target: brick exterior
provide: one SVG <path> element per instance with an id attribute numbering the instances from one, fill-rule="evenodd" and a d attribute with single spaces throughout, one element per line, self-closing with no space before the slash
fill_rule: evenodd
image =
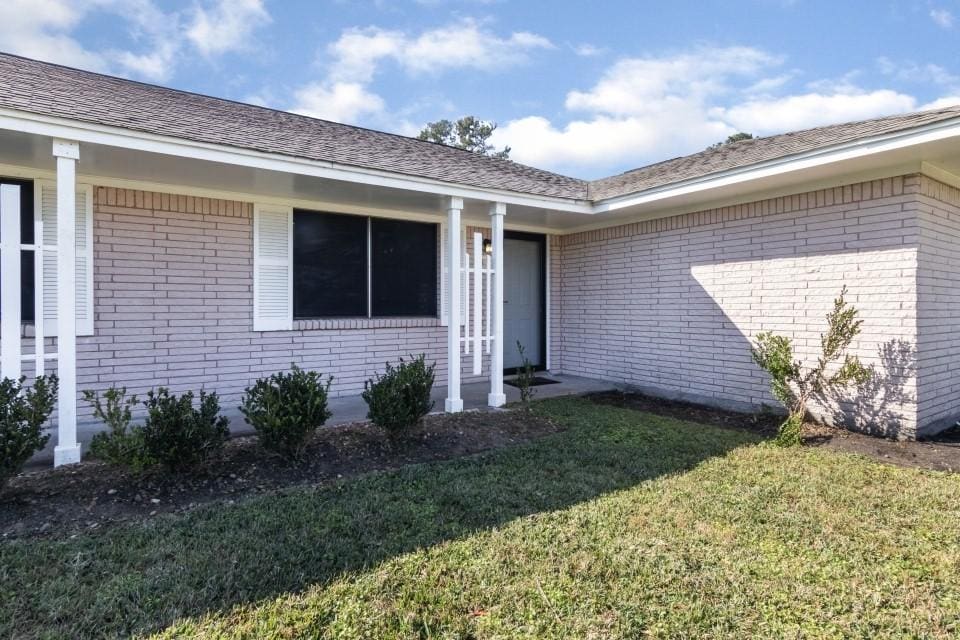
<path id="1" fill-rule="evenodd" d="M 440 385 L 446 381 L 446 328 L 436 319 L 346 319 L 297 322 L 294 331 L 253 332 L 252 327 L 252 203 L 97 187 L 94 196 L 94 226 L 95 336 L 78 338 L 78 389 L 103 389 L 117 383 L 138 394 L 160 384 L 178 391 L 203 388 L 221 393 L 223 407 L 235 407 L 244 388 L 260 377 L 288 367 L 292 363 L 334 375 L 333 395 L 357 394 L 365 381 L 386 362 L 422 352 L 437 363 L 437 378 Z M 471 356 L 463 356 L 463 380 L 470 381 Z M 87 406 L 81 401 L 79 415 L 90 415 Z"/>
<path id="2" fill-rule="evenodd" d="M 816 408 L 820 418 L 865 429 L 911 437 L 917 427 L 917 394 L 913 352 L 917 344 L 917 258 L 921 229 L 917 211 L 920 176 L 908 176 L 818 191 L 564 236 L 561 240 L 559 311 L 554 320 L 563 372 L 610 380 L 666 394 L 743 407 L 774 403 L 764 374 L 750 361 L 750 340 L 763 329 L 790 335 L 801 358 L 810 358 L 817 352 L 825 314 L 843 285 L 849 286 L 848 299 L 858 307 L 865 324 L 853 351 L 877 370 L 877 378 L 867 392 L 868 401 L 829 397 Z"/>
<path id="3" fill-rule="evenodd" d="M 822 419 L 904 437 L 947 424 L 960 414 L 960 388 L 950 368 L 960 354 L 957 326 L 960 266 L 955 249 L 960 238 L 960 192 L 923 176 L 913 175 L 549 238 L 550 364 L 553 371 L 613 381 L 669 395 L 743 407 L 773 404 L 765 377 L 750 360 L 749 341 L 761 329 L 790 334 L 803 358 L 817 351 L 826 311 L 844 283 L 865 321 L 854 351 L 877 370 L 877 379 L 861 398 L 825 398 L 816 409 Z M 235 406 L 244 386 L 293 362 L 335 375 L 334 395 L 355 394 L 383 362 L 422 351 L 438 363 L 438 384 L 445 383 L 446 329 L 436 319 L 334 320 L 298 322 L 294 331 L 256 332 L 252 330 L 252 204 L 100 187 L 95 189 L 94 222 L 95 335 L 78 339 L 78 388 L 101 389 L 120 383 L 137 393 L 162 384 L 178 391 L 203 388 L 220 392 L 224 406 Z M 471 356 L 463 355 L 463 380 L 470 381 Z M 80 416 L 89 414 L 81 401 Z"/>
<path id="4" fill-rule="evenodd" d="M 918 364 L 919 421 L 922 431 L 934 431 L 950 426 L 960 418 L 960 378 L 957 374 L 957 367 L 960 362 L 960 191 L 923 176 L 918 197 L 918 208 L 922 240 L 919 253 L 918 290 L 919 321 L 918 326 L 919 359 Z"/>

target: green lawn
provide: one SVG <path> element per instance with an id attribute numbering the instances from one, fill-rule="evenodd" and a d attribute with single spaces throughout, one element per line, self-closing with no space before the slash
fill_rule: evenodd
<path id="1" fill-rule="evenodd" d="M 569 398 L 538 402 L 535 410 L 564 424 L 568 430 L 534 443 L 471 458 L 368 475 L 335 485 L 207 508 L 93 536 L 60 541 L 33 540 L 0 542 L 0 637 L 91 637 L 157 633 L 165 637 L 475 638 L 760 637 L 960 637 L 960 476 L 903 469 L 817 449 L 780 449 L 760 443 L 750 433 L 717 429 Z"/>

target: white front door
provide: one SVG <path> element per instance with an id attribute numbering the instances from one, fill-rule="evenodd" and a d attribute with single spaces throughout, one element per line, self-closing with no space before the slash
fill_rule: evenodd
<path id="1" fill-rule="evenodd" d="M 504 366 L 509 374 L 522 363 L 517 346 L 518 341 L 524 346 L 526 356 L 537 368 L 545 365 L 544 339 L 544 262 L 545 244 L 543 236 L 528 234 L 508 234 L 504 242 Z"/>

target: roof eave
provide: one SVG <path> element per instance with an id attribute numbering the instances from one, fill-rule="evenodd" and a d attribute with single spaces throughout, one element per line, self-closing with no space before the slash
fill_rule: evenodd
<path id="1" fill-rule="evenodd" d="M 774 159 L 663 185 L 644 190 L 597 200 L 593 202 L 593 213 L 602 213 L 687 195 L 834 163 L 852 160 L 908 147 L 960 136 L 960 116 L 906 130 L 864 138 L 805 152 L 785 156 Z"/>
<path id="2" fill-rule="evenodd" d="M 470 186 L 404 174 L 254 150 L 238 147 L 201 142 L 172 136 L 165 136 L 117 127 L 5 108 L 0 108 L 0 129 L 73 140 L 81 142 L 221 163 L 343 181 L 481 201 L 502 202 L 506 204 L 541 208 L 572 213 L 592 213 L 593 208 L 590 201 Z"/>

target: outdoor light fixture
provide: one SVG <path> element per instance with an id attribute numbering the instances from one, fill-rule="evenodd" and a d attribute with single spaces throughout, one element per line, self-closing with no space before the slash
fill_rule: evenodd
<path id="1" fill-rule="evenodd" d="M 483 253 L 486 255 L 492 255 L 492 241 L 489 239 L 483 239 Z"/>

